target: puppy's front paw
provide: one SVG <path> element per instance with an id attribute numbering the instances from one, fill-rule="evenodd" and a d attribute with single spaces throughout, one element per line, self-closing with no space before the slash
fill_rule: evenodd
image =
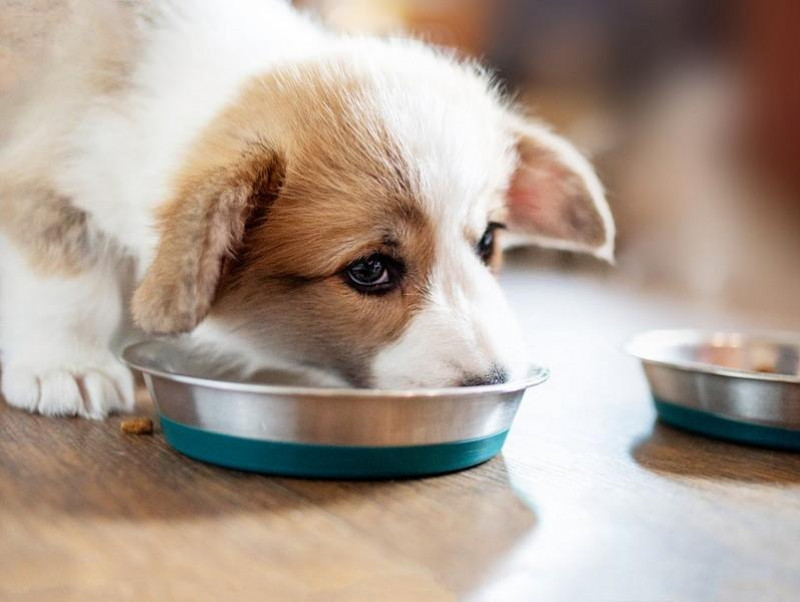
<path id="1" fill-rule="evenodd" d="M 108 352 L 103 352 L 93 359 L 84 361 L 74 359 L 61 362 L 27 358 L 15 358 L 2 368 L 2 394 L 10 405 L 32 412 L 56 416 L 72 416 L 77 415 L 89 418 L 100 419 L 115 411 L 132 410 L 134 403 L 134 385 L 131 373 Z"/>

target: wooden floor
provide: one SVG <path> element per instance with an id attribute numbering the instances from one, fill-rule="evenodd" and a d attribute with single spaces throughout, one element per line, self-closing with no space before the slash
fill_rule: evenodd
<path id="1" fill-rule="evenodd" d="M 482 601 L 583 600 L 633 601 L 800 600 L 800 455 L 745 447 L 699 438 L 656 423 L 638 365 L 619 350 L 628 335 L 642 328 L 662 326 L 800 326 L 775 316 L 758 316 L 701 308 L 608 280 L 517 267 L 504 277 L 513 304 L 521 315 L 533 357 L 553 368 L 553 380 L 526 397 L 502 456 L 472 470 L 437 478 L 391 482 L 329 482 L 273 478 L 216 468 L 185 459 L 166 446 L 161 436 L 129 436 L 118 431 L 119 417 L 104 423 L 33 417 L 0 405 L 0 600 L 105 601 L 134 600 L 403 601 L 478 600 Z"/>

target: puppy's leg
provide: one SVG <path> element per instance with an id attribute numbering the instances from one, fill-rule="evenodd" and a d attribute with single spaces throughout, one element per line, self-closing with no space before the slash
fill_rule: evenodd
<path id="1" fill-rule="evenodd" d="M 121 317 L 122 306 L 116 259 L 97 249 L 97 241 L 91 241 L 85 215 L 56 197 L 52 196 L 17 205 L 18 212 L 5 221 L 5 233 L 0 233 L 0 350 L 2 354 L 2 393 L 10 405 L 48 415 L 79 415 L 98 419 L 115 410 L 133 408 L 133 382 L 131 374 L 111 353 L 109 345 Z"/>

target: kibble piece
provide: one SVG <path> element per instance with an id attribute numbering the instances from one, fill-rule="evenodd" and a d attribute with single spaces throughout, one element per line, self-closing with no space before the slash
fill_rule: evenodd
<path id="1" fill-rule="evenodd" d="M 143 434 L 153 434 L 154 425 L 152 419 L 145 417 L 136 417 L 124 420 L 119 424 L 122 431 L 128 434 L 142 435 Z"/>

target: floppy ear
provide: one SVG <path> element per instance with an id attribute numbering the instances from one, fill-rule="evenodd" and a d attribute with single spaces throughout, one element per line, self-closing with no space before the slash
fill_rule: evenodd
<path id="1" fill-rule="evenodd" d="M 569 142 L 538 124 L 512 115 L 512 129 L 516 138 L 517 162 L 508 192 L 508 223 L 511 244 L 535 244 L 548 247 L 587 252 L 609 261 L 613 260 L 614 238 L 614 223 L 600 182 L 590 164 Z"/>
<path id="2" fill-rule="evenodd" d="M 208 313 L 227 263 L 231 260 L 242 243 L 248 219 L 261 212 L 277 194 L 283 179 L 284 169 L 282 160 L 273 153 L 260 153 L 237 161 L 234 165 L 210 168 L 181 182 L 178 195 L 160 211 L 160 240 L 154 258 L 133 297 L 132 307 L 135 323 L 146 332 L 165 334 L 191 331 Z"/>

